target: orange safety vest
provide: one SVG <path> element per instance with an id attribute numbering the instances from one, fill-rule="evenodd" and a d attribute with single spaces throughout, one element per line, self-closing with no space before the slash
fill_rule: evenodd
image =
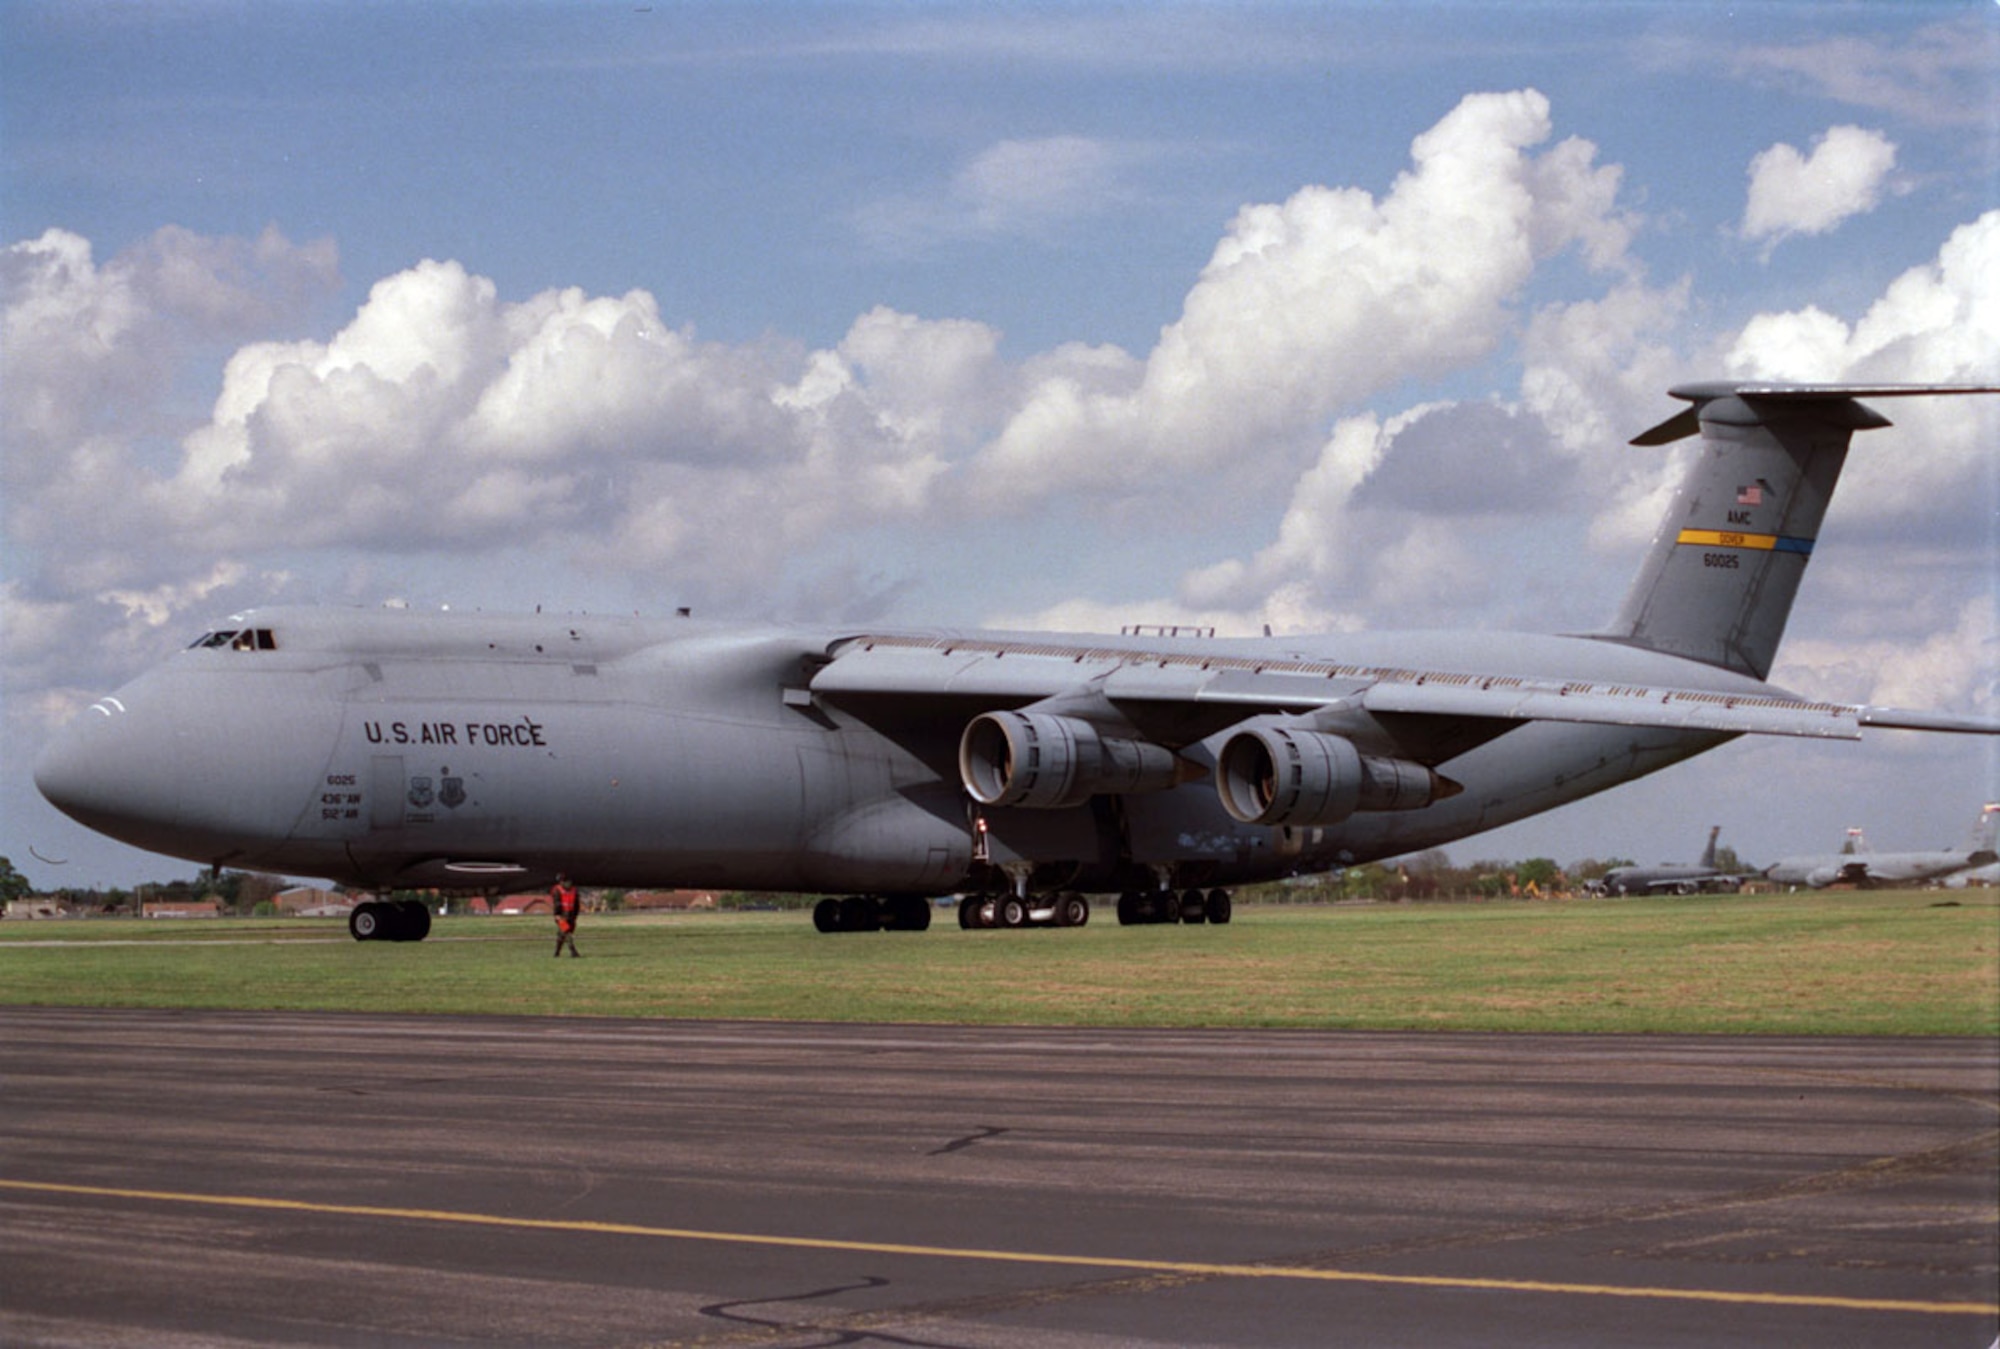
<path id="1" fill-rule="evenodd" d="M 560 929 L 566 932 L 573 930 L 579 910 L 578 892 L 573 886 L 557 885 L 551 892 L 553 910 Z"/>

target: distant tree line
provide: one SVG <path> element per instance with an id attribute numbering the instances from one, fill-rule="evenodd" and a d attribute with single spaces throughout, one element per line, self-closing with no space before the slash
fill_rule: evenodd
<path id="1" fill-rule="evenodd" d="M 6 857 L 0 857 L 0 900 L 11 902 L 36 895 L 54 899 L 73 914 L 138 915 L 148 903 L 183 903 L 215 899 L 223 911 L 246 916 L 259 912 L 276 912 L 275 897 L 293 884 L 281 876 L 244 871 L 203 872 L 192 878 L 140 883 L 130 888 L 60 886 L 44 890 L 33 887 Z"/>
<path id="2" fill-rule="evenodd" d="M 1386 861 L 1366 863 L 1318 875 L 1240 888 L 1239 900 L 1269 903 L 1326 903 L 1365 899 L 1405 902 L 1437 899 L 1547 897 L 1576 893 L 1614 867 L 1634 865 L 1628 858 L 1581 858 L 1565 867 L 1544 856 L 1514 861 L 1486 859 L 1455 867 L 1441 848 Z M 244 871 L 202 872 L 191 878 L 139 884 L 128 889 L 63 887 L 38 891 L 7 857 L 0 857 L 0 901 L 11 902 L 38 894 L 53 898 L 73 914 L 139 915 L 147 903 L 183 903 L 214 898 L 225 913 L 241 917 L 277 912 L 276 896 L 293 884 L 280 876 Z M 767 891 L 738 891 L 719 894 L 717 908 L 736 911 L 810 909 L 819 896 Z M 423 891 L 396 892 L 392 897 L 417 899 L 448 912 L 470 912 L 472 899 Z M 628 892 L 620 888 L 592 892 L 593 906 L 608 911 L 619 911 Z M 1740 874 L 1749 872 L 1731 847 L 1718 848 L 1717 869 Z M 360 893 L 336 885 L 335 893 Z"/>

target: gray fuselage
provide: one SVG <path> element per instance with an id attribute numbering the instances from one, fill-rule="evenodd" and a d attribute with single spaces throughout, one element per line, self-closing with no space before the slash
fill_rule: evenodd
<path id="1" fill-rule="evenodd" d="M 1323 828 L 1246 825 L 1229 816 L 1208 781 L 1128 796 L 1097 796 L 1067 809 L 974 808 L 954 758 L 967 720 L 992 706 L 941 690 L 931 699 L 828 699 L 812 690 L 813 676 L 854 632 L 648 620 L 301 608 L 256 611 L 232 620 L 232 630 L 265 635 L 188 649 L 102 700 L 58 734 L 36 768 L 41 790 L 72 817 L 135 846 L 193 860 L 375 886 L 512 887 L 566 871 L 584 884 L 940 894 L 979 886 L 1008 871 L 1032 871 L 1035 884 L 1097 891 L 1261 881 L 1434 846 L 1563 804 L 1661 768 L 1727 740 L 1727 734 L 1641 727 L 1522 722 L 1439 765 L 1464 791 L 1421 809 L 1362 813 Z M 1315 639 L 1165 642 L 1170 651 L 1372 662 L 1453 671 L 1650 682 L 1749 694 L 1770 692 L 1761 682 L 1681 659 L 1587 638 L 1405 633 Z M 1089 638 L 1130 647 L 1135 665 L 1163 647 L 1162 639 Z M 1212 768 L 1213 735 L 1182 748 L 1185 759 Z M 1023 647 L 1075 638 L 1018 634 Z"/>

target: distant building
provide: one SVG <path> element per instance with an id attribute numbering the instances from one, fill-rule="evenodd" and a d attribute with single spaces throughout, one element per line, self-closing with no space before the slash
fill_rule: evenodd
<path id="1" fill-rule="evenodd" d="M 54 898 L 31 896 L 8 902 L 5 907 L 5 917 L 10 920 L 21 919 L 60 919 L 70 917 L 69 913 Z"/>
<path id="2" fill-rule="evenodd" d="M 356 901 L 352 898 L 333 890 L 309 886 L 296 886 L 279 892 L 272 899 L 280 915 L 305 917 L 341 917 L 349 914 Z"/>
<path id="3" fill-rule="evenodd" d="M 620 907 L 625 911 L 679 911 L 712 910 L 718 906 L 719 892 L 704 890 L 681 890 L 659 891 L 647 890 L 643 891 L 627 891 Z"/>
<path id="4" fill-rule="evenodd" d="M 218 918 L 221 914 L 221 901 L 214 898 L 200 899 L 161 899 L 144 901 L 141 916 L 148 918 Z"/>

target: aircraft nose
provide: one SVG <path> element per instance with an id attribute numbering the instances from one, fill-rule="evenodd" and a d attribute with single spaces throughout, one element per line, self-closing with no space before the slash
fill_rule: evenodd
<path id="1" fill-rule="evenodd" d="M 32 770 L 36 787 L 51 804 L 82 824 L 113 837 L 134 841 L 133 833 L 173 827 L 176 795 L 149 780 L 148 762 L 151 757 L 137 741 L 143 740 L 123 699 L 108 695 L 56 731 L 40 752 Z"/>
<path id="2" fill-rule="evenodd" d="M 194 659 L 184 667 L 168 662 L 94 703 L 51 737 L 33 765 L 36 786 L 53 806 L 93 830 L 145 850 L 213 864 L 226 859 L 250 867 L 286 842 L 303 809 L 317 803 L 327 755 L 338 733 L 342 706 L 263 666 L 240 672 L 211 668 L 215 662 Z"/>

